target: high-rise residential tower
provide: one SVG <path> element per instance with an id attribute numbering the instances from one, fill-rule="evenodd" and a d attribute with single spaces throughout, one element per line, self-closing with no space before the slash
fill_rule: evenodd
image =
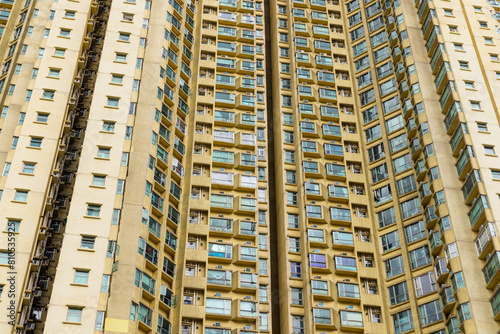
<path id="1" fill-rule="evenodd" d="M 366 333 L 495 334 L 500 331 L 500 155 L 500 4 L 494 0 L 264 0 L 56 0 L 0 0 L 0 333 L 38 334 L 83 333 L 238 334 L 276 333 L 295 334 Z"/>

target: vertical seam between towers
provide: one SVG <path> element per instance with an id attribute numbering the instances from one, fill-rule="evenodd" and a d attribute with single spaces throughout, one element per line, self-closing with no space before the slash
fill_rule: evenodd
<path id="1" fill-rule="evenodd" d="M 269 224 L 270 246 L 270 283 L 271 289 L 270 293 L 271 315 L 271 325 L 272 333 L 280 333 L 280 310 L 278 256 L 277 227 L 276 210 L 276 187 L 274 175 L 275 164 L 274 163 L 274 135 L 273 118 L 274 114 L 273 110 L 272 85 L 272 60 L 270 8 L 270 0 L 264 0 L 265 40 L 265 63 L 266 69 L 265 73 L 266 79 L 266 106 L 267 126 L 268 174 L 269 200 Z"/>

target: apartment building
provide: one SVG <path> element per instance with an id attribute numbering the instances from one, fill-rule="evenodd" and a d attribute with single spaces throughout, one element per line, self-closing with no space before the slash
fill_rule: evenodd
<path id="1" fill-rule="evenodd" d="M 270 1 L 232 0 L 100 0 L 1 0 L 0 5 L 0 230 L 0 332 L 13 333 L 158 333 L 163 334 L 356 333 L 494 334 L 500 330 L 500 182 L 498 91 L 500 87 L 500 4 L 494 0 L 384 0 L 274 0 Z"/>

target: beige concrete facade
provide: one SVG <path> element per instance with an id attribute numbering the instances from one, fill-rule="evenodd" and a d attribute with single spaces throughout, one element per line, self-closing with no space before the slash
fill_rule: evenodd
<path id="1" fill-rule="evenodd" d="M 301 0 L 244 1 L 228 0 L 110 1 L 70 0 L 12 1 L 0 1 L 0 261 L 0 333 L 158 333 L 162 334 L 357 333 L 494 334 L 500 330 L 500 245 L 498 237 L 500 208 L 499 107 L 500 74 L 499 3 L 480 0 L 385 1 Z"/>

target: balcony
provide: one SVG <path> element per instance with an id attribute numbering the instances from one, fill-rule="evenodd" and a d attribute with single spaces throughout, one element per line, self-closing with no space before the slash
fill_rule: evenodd
<path id="1" fill-rule="evenodd" d="M 347 283 L 339 281 L 338 283 L 337 281 L 337 294 L 338 300 L 342 302 L 353 303 L 359 303 L 360 301 L 360 291 L 359 286 L 357 283 L 353 284 L 351 283 Z"/>
<path id="2" fill-rule="evenodd" d="M 336 103 L 337 101 L 337 93 L 336 91 L 332 89 L 320 88 L 319 91 L 319 100 L 322 102 L 327 102 Z"/>
<path id="3" fill-rule="evenodd" d="M 410 150 L 412 155 L 412 159 L 415 160 L 420 154 L 422 150 L 422 147 L 418 138 L 415 138 L 411 140 L 410 146 Z"/>
<path id="4" fill-rule="evenodd" d="M 493 311 L 494 317 L 495 320 L 498 321 L 500 320 L 500 289 L 498 289 L 495 293 L 490 300 L 490 303 Z"/>
<path id="5" fill-rule="evenodd" d="M 482 181 L 480 177 L 479 170 L 472 170 L 465 182 L 462 188 L 462 191 L 465 201 L 466 204 L 469 205 L 472 203 L 473 199 L 477 197 L 479 193 L 479 185 Z"/>
<path id="6" fill-rule="evenodd" d="M 432 197 L 432 192 L 430 189 L 428 182 L 425 182 L 421 184 L 419 190 L 420 198 L 422 205 L 426 205 L 430 200 Z"/>
<path id="7" fill-rule="evenodd" d="M 357 332 L 363 332 L 364 330 L 363 320 L 363 316 L 362 312 L 351 311 L 341 310 L 340 313 L 340 328 L 342 331 Z"/>
<path id="8" fill-rule="evenodd" d="M 324 123 L 322 127 L 323 133 L 323 137 L 324 139 L 335 140 L 340 140 L 342 135 L 341 132 L 341 127 L 336 125 L 325 124 Z"/>
<path id="9" fill-rule="evenodd" d="M 233 197 L 231 196 L 212 194 L 211 197 L 211 201 L 210 205 L 212 210 L 215 211 L 228 212 L 232 212 L 233 210 Z"/>
<path id="10" fill-rule="evenodd" d="M 328 199 L 335 202 L 340 202 L 345 203 L 349 202 L 349 192 L 347 187 L 335 185 L 329 185 L 328 188 Z"/>
<path id="11" fill-rule="evenodd" d="M 500 251 L 495 251 L 487 262 L 485 266 L 482 271 L 485 279 L 486 284 L 488 289 L 492 289 L 497 286 L 500 281 Z"/>
<path id="12" fill-rule="evenodd" d="M 417 126 L 414 118 L 409 118 L 406 124 L 407 137 L 410 138 L 411 138 L 416 135 L 415 134 L 417 129 Z"/>
<path id="13" fill-rule="evenodd" d="M 434 227 L 439 218 L 436 214 L 435 211 L 435 207 L 433 206 L 429 206 L 425 209 L 424 213 L 424 217 L 426 225 L 427 228 L 430 229 Z"/>
<path id="14" fill-rule="evenodd" d="M 427 171 L 424 160 L 418 160 L 415 164 L 415 173 L 417 181 L 422 181 L 422 180 L 425 176 Z M 422 195 L 426 195 L 421 193 L 421 200 L 424 196 Z"/>
<path id="15" fill-rule="evenodd" d="M 321 118 L 322 120 L 329 121 L 338 121 L 339 117 L 339 111 L 337 107 L 329 106 L 321 106 L 320 110 Z"/>
<path id="16" fill-rule="evenodd" d="M 236 155 L 235 164 L 235 168 L 244 170 L 248 170 L 252 171 L 255 170 L 256 164 L 256 155 L 244 153 L 237 153 Z"/>
<path id="17" fill-rule="evenodd" d="M 446 264 L 446 262 L 445 258 L 437 258 L 436 257 L 434 266 L 436 277 L 438 283 L 442 283 L 449 275 L 449 270 Z"/>
<path id="18" fill-rule="evenodd" d="M 209 234 L 214 236 L 218 235 L 223 236 L 227 236 L 232 235 L 233 228 L 232 225 L 233 222 L 232 219 L 218 218 L 210 218 L 209 225 Z"/>
<path id="19" fill-rule="evenodd" d="M 237 245 L 235 254 L 234 263 L 237 264 L 255 266 L 255 265 L 257 261 L 257 256 L 258 250 L 256 247 L 252 247 L 240 245 Z"/>
<path id="20" fill-rule="evenodd" d="M 475 240 L 475 243 L 478 255 L 480 259 L 485 259 L 494 247 L 493 239 L 497 240 L 498 235 L 495 224 L 490 221 L 482 226 L 478 235 Z"/>
<path id="21" fill-rule="evenodd" d="M 462 123 L 460 122 L 465 122 L 459 102 L 455 102 L 451 107 L 447 114 L 446 115 L 444 120 L 445 126 L 449 135 L 451 135 L 456 129 L 458 124 Z"/>
<path id="22" fill-rule="evenodd" d="M 333 319 L 332 310 L 329 308 L 319 308 L 315 307 L 314 309 L 313 307 L 313 319 L 315 328 L 317 328 L 317 331 L 321 331 L 321 329 L 333 329 L 334 327 L 334 323 Z"/>
<path id="23" fill-rule="evenodd" d="M 253 92 L 255 88 L 255 79 L 248 78 L 244 77 L 238 77 L 236 80 L 236 89 L 239 91 L 246 91 Z"/>
<path id="24" fill-rule="evenodd" d="M 234 185 L 234 173 L 214 172 L 216 171 L 212 172 L 212 187 L 214 188 L 229 189 L 233 189 Z"/>
<path id="25" fill-rule="evenodd" d="M 159 169 L 155 168 L 154 173 L 154 177 L 156 188 L 160 188 L 158 189 L 163 192 L 165 191 L 166 183 L 166 175 L 162 172 Z"/>
<path id="26" fill-rule="evenodd" d="M 233 227 L 234 232 L 233 237 L 241 239 L 255 240 L 255 238 L 257 235 L 257 224 L 255 221 L 241 220 L 239 219 L 234 221 L 234 229 Z"/>
<path id="27" fill-rule="evenodd" d="M 342 231 L 338 230 L 340 231 L 332 231 L 333 248 L 336 249 L 343 249 L 352 250 L 354 247 L 354 240 L 353 233 L 349 232 Z"/>
<path id="28" fill-rule="evenodd" d="M 460 124 L 455 131 L 450 141 L 450 145 L 454 156 L 458 156 L 461 149 L 463 149 L 466 143 L 465 139 L 465 134 L 468 134 L 467 127 L 465 123 L 460 123 Z"/>
<path id="29" fill-rule="evenodd" d="M 153 208 L 157 210 L 155 211 L 156 215 L 161 216 L 163 215 L 163 211 L 164 199 L 158 194 L 154 192 L 152 192 L 151 195 L 151 203 Z"/>
<path id="30" fill-rule="evenodd" d="M 456 303 L 456 301 L 453 294 L 452 288 L 448 286 L 442 288 L 440 294 L 443 309 L 442 310 L 442 311 L 447 314 L 451 312 L 453 309 Z"/>
<path id="31" fill-rule="evenodd" d="M 357 275 L 357 261 L 355 257 L 335 256 L 335 272 L 336 274 L 345 275 Z"/>
<path id="32" fill-rule="evenodd" d="M 213 260 L 216 262 L 223 262 L 230 263 L 232 260 L 232 245 L 227 244 L 215 243 L 209 243 L 208 250 L 208 254 L 209 260 Z"/>
<path id="33" fill-rule="evenodd" d="M 351 214 L 350 209 L 335 207 L 330 207 L 330 215 L 331 223 L 337 225 L 350 225 L 352 220 L 351 219 Z"/>
<path id="34" fill-rule="evenodd" d="M 235 205 L 236 213 L 243 214 L 255 214 L 257 210 L 257 202 L 256 198 L 246 197 L 242 196 L 238 196 L 235 201 Z"/>
<path id="35" fill-rule="evenodd" d="M 305 182 L 305 186 L 304 186 L 306 198 L 309 200 L 324 200 L 324 186 L 320 184 L 311 182 Z"/>
<path id="36" fill-rule="evenodd" d="M 486 222 L 486 211 L 489 207 L 486 196 L 480 195 L 473 204 L 471 209 L 468 215 L 472 231 L 478 231 L 480 226 Z"/>
<path id="37" fill-rule="evenodd" d="M 235 141 L 234 136 L 234 132 L 228 131 L 223 131 L 215 130 L 213 133 L 213 140 L 214 144 L 225 146 L 234 146 Z"/>
<path id="38" fill-rule="evenodd" d="M 463 181 L 467 175 L 472 171 L 473 165 L 477 165 L 472 163 L 472 158 L 474 158 L 475 157 L 474 152 L 472 146 L 466 146 L 462 151 L 462 152 L 459 157 L 456 164 L 457 172 L 459 176 L 459 179 Z"/>
<path id="39" fill-rule="evenodd" d="M 429 234 L 429 242 L 431 250 L 431 252 L 433 256 L 437 256 L 439 254 L 443 247 L 443 243 L 441 239 L 441 236 L 439 231 L 434 231 L 433 233 Z"/>
<path id="40" fill-rule="evenodd" d="M 253 59 L 255 56 L 255 47 L 250 45 L 242 44 L 238 44 L 236 48 L 236 52 L 238 57 L 248 59 Z"/>
<path id="41" fill-rule="evenodd" d="M 345 167 L 344 165 L 340 165 L 328 163 L 326 165 L 326 173 L 327 179 L 338 180 L 342 181 L 346 179 L 346 172 Z"/>

